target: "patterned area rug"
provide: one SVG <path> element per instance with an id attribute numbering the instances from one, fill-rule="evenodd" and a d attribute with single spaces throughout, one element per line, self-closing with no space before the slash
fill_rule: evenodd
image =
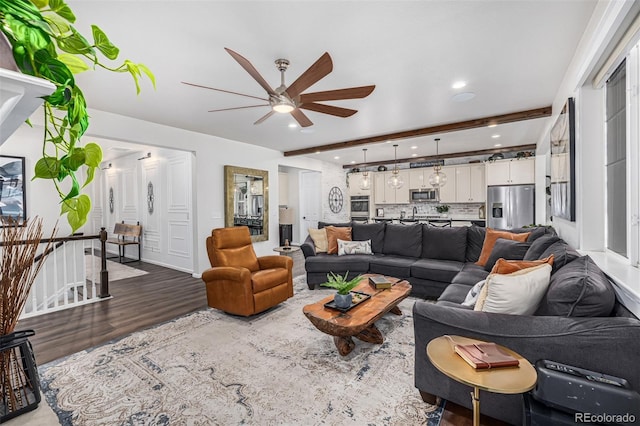
<path id="1" fill-rule="evenodd" d="M 400 305 L 403 315 L 387 315 L 375 323 L 386 338 L 382 346 L 356 340 L 355 350 L 345 357 L 339 355 L 331 337 L 317 330 L 302 313 L 303 306 L 328 295 L 329 291 L 308 290 L 303 276 L 295 280 L 295 296 L 268 312 L 249 318 L 231 316 L 212 309 L 199 311 L 158 326 L 40 367 L 41 385 L 47 401 L 64 425 L 221 425 L 242 424 L 269 425 L 438 425 L 444 405 L 432 406 L 423 402 L 414 386 L 414 339 L 411 312 L 413 300 L 407 298 Z"/>
<path id="2" fill-rule="evenodd" d="M 118 262 L 107 260 L 107 267 L 109 282 L 148 274 L 148 272 L 121 264 Z M 95 280 L 96 283 L 100 283 L 100 264 L 101 260 L 100 257 L 91 255 L 85 255 L 86 278 L 90 280 Z M 94 276 L 94 270 L 96 271 Z"/>

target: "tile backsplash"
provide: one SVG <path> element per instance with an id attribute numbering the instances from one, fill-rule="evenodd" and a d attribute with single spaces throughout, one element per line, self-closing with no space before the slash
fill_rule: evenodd
<path id="1" fill-rule="evenodd" d="M 435 207 L 441 204 L 437 203 L 415 203 L 413 204 L 392 204 L 376 205 L 375 208 L 384 208 L 384 217 L 399 218 L 402 211 L 405 211 L 405 215 L 409 218 L 412 214 L 414 206 L 417 208 L 417 215 L 439 215 Z M 479 218 L 479 210 L 481 206 L 484 206 L 484 203 L 456 203 L 454 204 L 448 204 L 450 208 L 449 209 L 448 216 L 454 218 Z"/>

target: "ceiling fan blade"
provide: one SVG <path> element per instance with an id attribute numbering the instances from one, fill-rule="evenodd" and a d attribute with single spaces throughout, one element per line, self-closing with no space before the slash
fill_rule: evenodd
<path id="1" fill-rule="evenodd" d="M 277 96 L 277 94 L 264 79 L 250 62 L 245 58 L 239 54 L 230 49 L 226 48 L 225 49 L 245 70 L 266 90 L 268 94 L 272 95 Z"/>
<path id="2" fill-rule="evenodd" d="M 290 113 L 299 124 L 302 127 L 308 127 L 312 125 L 313 125 L 313 123 L 303 112 L 298 109 L 295 109 Z"/>
<path id="3" fill-rule="evenodd" d="M 276 112 L 272 110 L 265 115 L 259 119 L 255 122 L 254 121 L 254 125 L 255 125 L 259 124 L 263 122 L 270 117 Z"/>
<path id="4" fill-rule="evenodd" d="M 207 112 L 217 112 L 224 111 L 235 110 L 251 108 L 260 107 L 269 106 L 269 104 L 262 104 L 258 105 L 254 105 L 238 107 L 227 108 L 221 109 L 210 110 Z"/>
<path id="5" fill-rule="evenodd" d="M 300 108 L 331 115 L 342 117 L 349 117 L 355 114 L 357 110 L 350 109 L 333 106 L 315 103 L 306 103 L 299 106 L 298 108 Z"/>
<path id="6" fill-rule="evenodd" d="M 300 95 L 300 102 L 304 104 L 305 103 L 321 101 L 341 100 L 348 99 L 357 99 L 366 97 L 375 89 L 375 85 L 368 86 L 365 86 L 334 90 L 320 92 L 308 93 Z"/>
<path id="7" fill-rule="evenodd" d="M 238 95 L 252 98 L 267 101 L 270 99 L 263 98 L 231 91 L 225 90 L 197 84 L 185 82 L 181 82 L 181 83 L 192 86 L 221 92 Z"/>
<path id="8" fill-rule="evenodd" d="M 327 75 L 332 71 L 333 67 L 332 61 L 330 55 L 326 52 L 313 64 L 293 83 L 287 87 L 286 92 L 290 98 L 294 98 L 321 79 Z"/>

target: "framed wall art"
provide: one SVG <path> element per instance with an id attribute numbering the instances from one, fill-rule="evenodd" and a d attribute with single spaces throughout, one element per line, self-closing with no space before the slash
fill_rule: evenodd
<path id="1" fill-rule="evenodd" d="M 9 218 L 18 222 L 19 225 L 23 225 L 26 214 L 26 204 L 25 175 L 25 158 L 23 157 L 0 155 L 0 213 L 1 221 L 0 225 L 4 225 Z"/>

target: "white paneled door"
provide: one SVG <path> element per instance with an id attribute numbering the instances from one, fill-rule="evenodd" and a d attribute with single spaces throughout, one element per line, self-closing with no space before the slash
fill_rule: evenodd
<path id="1" fill-rule="evenodd" d="M 305 171 L 300 173 L 300 204 L 301 208 L 300 221 L 300 242 L 302 242 L 308 233 L 308 228 L 317 228 L 318 222 L 321 216 L 322 209 L 321 192 L 321 172 Z"/>

